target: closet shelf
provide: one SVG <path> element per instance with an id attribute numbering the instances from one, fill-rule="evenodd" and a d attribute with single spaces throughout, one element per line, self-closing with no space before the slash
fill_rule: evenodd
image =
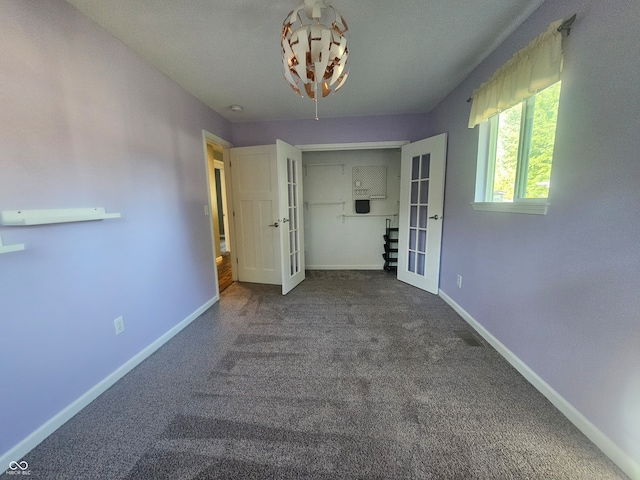
<path id="1" fill-rule="evenodd" d="M 385 218 L 389 221 L 391 217 L 395 218 L 399 214 L 396 213 L 392 214 L 341 214 L 336 217 L 337 218 L 342 218 L 342 222 L 345 223 L 345 219 L 348 218 L 364 218 L 381 217 Z"/>
<path id="2" fill-rule="evenodd" d="M 334 202 L 306 202 L 305 200 L 304 204 L 307 209 L 311 206 L 344 206 L 345 202 L 344 201 Z"/>
<path id="3" fill-rule="evenodd" d="M 309 163 L 304 165 L 305 176 L 308 175 L 308 167 L 317 167 L 336 166 L 340 166 L 342 170 L 342 174 L 344 175 L 345 164 L 343 163 Z"/>
<path id="4" fill-rule="evenodd" d="M 340 217 L 355 217 L 359 218 L 374 217 L 393 217 L 398 216 L 398 213 L 393 213 L 389 214 L 344 214 L 337 216 Z"/>
<path id="5" fill-rule="evenodd" d="M 58 209 L 36 210 L 26 210 L 4 211 L 0 212 L 0 223 L 5 226 L 26 226 L 47 224 L 102 220 L 116 218 L 120 218 L 122 214 L 116 213 L 106 213 L 104 208 L 80 208 L 78 209 Z"/>

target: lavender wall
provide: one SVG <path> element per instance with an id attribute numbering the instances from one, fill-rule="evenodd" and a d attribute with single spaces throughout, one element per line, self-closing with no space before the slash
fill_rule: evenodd
<path id="1" fill-rule="evenodd" d="M 26 251 L 0 255 L 0 336 L 0 377 L 6 381 L 0 401 L 0 455 L 215 295 L 208 218 L 201 213 L 207 200 L 201 132 L 203 128 L 240 146 L 273 143 L 277 137 L 294 144 L 414 140 L 444 131 L 449 135 L 441 288 L 627 453 L 640 463 L 640 262 L 638 243 L 640 97 L 637 91 L 640 6 L 636 0 L 563 0 L 547 2 L 431 114 L 229 124 L 61 0 L 3 0 L 0 4 L 0 210 L 100 206 L 123 215 L 121 220 L 18 228 L 0 227 L 5 244 L 26 243 Z M 472 211 L 478 131 L 466 129 L 469 94 L 512 54 L 555 20 L 577 13 L 579 18 L 566 44 L 565 68 L 549 214 L 544 217 Z M 114 336 L 113 318 L 125 317 L 126 333 Z M 464 275 L 463 289 L 456 289 L 455 275 Z"/>
<path id="2" fill-rule="evenodd" d="M 0 376 L 3 384 L 0 399 L 0 456 L 167 331 L 212 299 L 216 293 L 209 222 L 202 212 L 207 196 L 202 128 L 224 138 L 231 138 L 231 125 L 149 65 L 62 0 L 2 0 L 0 8 L 0 210 L 99 207 L 123 214 L 121 219 L 103 221 L 27 227 L 0 227 L 4 244 L 25 243 L 26 251 L 0 255 Z M 123 314 L 126 331 L 115 337 L 113 320 Z"/>
<path id="3" fill-rule="evenodd" d="M 558 392 L 635 461 L 640 464 L 640 251 L 639 247 L 640 167 L 640 97 L 637 86 L 640 75 L 640 4 L 635 0 L 565 0 L 545 3 L 462 84 L 432 112 L 436 130 L 449 133 L 441 281 L 442 289 Z M 577 20 L 569 37 L 565 41 L 565 61 L 550 198 L 551 205 L 547 216 L 478 212 L 473 210 L 478 130 L 466 128 L 470 106 L 464 100 L 502 63 L 555 20 L 568 17 L 577 12 Z M 463 274 L 463 289 L 456 288 L 456 274 Z"/>
<path id="4" fill-rule="evenodd" d="M 296 120 L 286 120 L 266 122 L 244 122 L 232 124 L 234 147 L 274 144 L 277 139 L 296 145 L 393 141 L 409 140 L 413 141 L 433 135 L 431 117 L 427 114 L 407 114 L 405 115 L 388 115 L 359 117 L 328 118 Z"/>

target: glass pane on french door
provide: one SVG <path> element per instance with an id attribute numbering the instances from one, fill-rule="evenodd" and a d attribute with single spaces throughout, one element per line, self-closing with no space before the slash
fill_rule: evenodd
<path id="1" fill-rule="evenodd" d="M 425 259 L 427 231 L 429 182 L 430 174 L 430 153 L 412 157 L 410 178 L 411 178 L 410 194 L 409 227 L 408 263 L 407 267 L 408 271 L 423 276 L 425 273 Z"/>
<path id="2" fill-rule="evenodd" d="M 301 264 L 300 257 L 299 218 L 299 206 L 297 176 L 298 163 L 296 159 L 287 158 L 287 178 L 288 200 L 288 206 L 289 222 L 284 225 L 288 225 L 289 233 L 289 270 L 292 276 L 300 272 Z"/>

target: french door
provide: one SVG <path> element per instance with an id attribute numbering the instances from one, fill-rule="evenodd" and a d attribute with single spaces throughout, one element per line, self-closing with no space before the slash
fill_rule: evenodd
<path id="1" fill-rule="evenodd" d="M 447 137 L 445 133 L 401 147 L 401 177 L 399 222 L 398 261 L 397 278 L 405 282 L 434 294 L 438 294 L 440 267 L 440 258 L 442 231 Z"/>
<path id="2" fill-rule="evenodd" d="M 280 209 L 282 222 L 280 226 L 280 241 L 282 256 L 281 262 L 282 280 L 282 295 L 286 294 L 305 279 L 304 232 L 304 227 L 302 201 L 302 158 L 300 149 L 277 139 L 276 148 L 279 181 Z"/>
<path id="3" fill-rule="evenodd" d="M 239 281 L 282 285 L 282 294 L 286 294 L 305 278 L 304 251 L 304 231 L 303 210 L 300 206 L 302 197 L 301 154 L 299 149 L 278 140 L 276 145 L 231 148 L 231 173 L 233 190 L 238 276 Z"/>

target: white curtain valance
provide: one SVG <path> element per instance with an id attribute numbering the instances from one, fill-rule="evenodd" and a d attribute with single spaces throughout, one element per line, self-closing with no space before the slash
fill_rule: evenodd
<path id="1" fill-rule="evenodd" d="M 469 128 L 473 128 L 490 117 L 519 103 L 543 89 L 560 80 L 563 60 L 562 51 L 562 34 L 557 30 L 563 20 L 560 20 L 551 24 L 548 29 L 515 54 L 509 61 L 495 72 L 490 79 L 473 92 L 472 104 L 469 122 Z"/>

